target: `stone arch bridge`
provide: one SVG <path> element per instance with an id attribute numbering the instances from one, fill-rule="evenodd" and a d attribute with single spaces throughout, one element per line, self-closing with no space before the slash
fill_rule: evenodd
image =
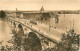
<path id="1" fill-rule="evenodd" d="M 12 19 L 7 19 L 10 24 L 13 30 L 15 30 L 19 34 L 19 37 L 22 36 L 24 34 L 27 35 L 36 39 L 34 36 L 36 36 L 38 38 L 38 42 L 35 42 L 41 44 L 39 46 L 41 46 L 39 47 L 40 48 L 40 50 L 43 50 L 48 48 L 51 48 L 55 46 L 55 44 L 58 44 L 60 42 L 56 41 L 56 40 L 44 34 L 44 33 L 41 33 L 40 31 L 34 29 L 29 25 L 28 24 L 24 24 L 20 22 Z M 19 32 L 20 29 L 21 31 Z M 31 42 L 32 40 L 30 40 Z M 32 43 L 34 43 L 33 41 Z M 19 33 L 18 32 L 19 32 Z M 30 35 L 31 34 L 31 35 Z M 33 40 L 34 41 L 34 40 Z M 36 40 L 35 40 L 36 41 Z M 41 48 L 40 47 L 41 47 Z M 39 50 L 38 51 L 39 51 Z"/>

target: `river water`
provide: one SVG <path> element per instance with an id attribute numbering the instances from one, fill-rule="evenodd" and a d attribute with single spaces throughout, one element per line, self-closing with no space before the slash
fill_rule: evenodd
<path id="1" fill-rule="evenodd" d="M 55 19 L 53 18 L 51 18 L 51 24 L 54 26 L 58 26 L 56 27 L 66 31 L 66 26 L 67 28 L 67 30 L 74 29 L 77 34 L 80 34 L 80 27 L 79 29 L 80 25 L 80 14 L 67 14 L 63 15 L 65 14 L 60 14 L 59 17 L 59 23 L 57 24 L 55 24 Z"/>
<path id="2" fill-rule="evenodd" d="M 7 42 L 7 41 L 11 39 L 13 35 L 12 36 L 10 26 L 8 22 L 2 21 L 0 19 L 0 42 L 2 42 L 1 46 L 2 44 L 3 46 L 6 45 L 11 45 L 11 44 Z"/>

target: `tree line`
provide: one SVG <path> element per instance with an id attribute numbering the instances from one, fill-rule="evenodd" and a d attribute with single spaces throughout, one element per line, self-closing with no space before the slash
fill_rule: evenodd
<path id="1" fill-rule="evenodd" d="M 2 10 L 0 12 L 0 18 L 5 18 L 6 16 L 6 12 Z"/>

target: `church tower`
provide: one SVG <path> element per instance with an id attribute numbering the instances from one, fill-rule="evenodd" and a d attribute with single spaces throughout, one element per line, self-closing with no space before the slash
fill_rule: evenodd
<path id="1" fill-rule="evenodd" d="M 16 7 L 16 13 L 18 11 Z"/>
<path id="2" fill-rule="evenodd" d="M 41 12 L 44 11 L 43 5 L 40 10 Z"/>

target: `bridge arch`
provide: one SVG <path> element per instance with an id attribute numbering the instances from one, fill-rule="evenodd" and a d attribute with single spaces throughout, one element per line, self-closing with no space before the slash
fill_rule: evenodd
<path id="1" fill-rule="evenodd" d="M 21 36 L 25 33 L 24 32 L 23 28 L 21 24 L 18 24 L 17 29 L 18 38 L 19 37 L 23 37 Z"/>
<path id="2" fill-rule="evenodd" d="M 32 51 L 42 51 L 42 46 L 40 40 L 36 34 L 36 33 L 33 32 L 29 32 L 28 37 L 28 44 L 29 48 L 28 49 Z"/>
<path id="3" fill-rule="evenodd" d="M 12 25 L 12 20 L 11 23 Z"/>
<path id="4" fill-rule="evenodd" d="M 19 24 L 18 27 L 19 28 L 23 29 L 21 24 Z"/>
<path id="5" fill-rule="evenodd" d="M 11 21 L 11 25 L 12 33 L 15 34 L 16 34 L 16 23 L 13 21 Z"/>
<path id="6" fill-rule="evenodd" d="M 13 25 L 16 25 L 15 21 L 14 23 L 13 21 Z"/>

